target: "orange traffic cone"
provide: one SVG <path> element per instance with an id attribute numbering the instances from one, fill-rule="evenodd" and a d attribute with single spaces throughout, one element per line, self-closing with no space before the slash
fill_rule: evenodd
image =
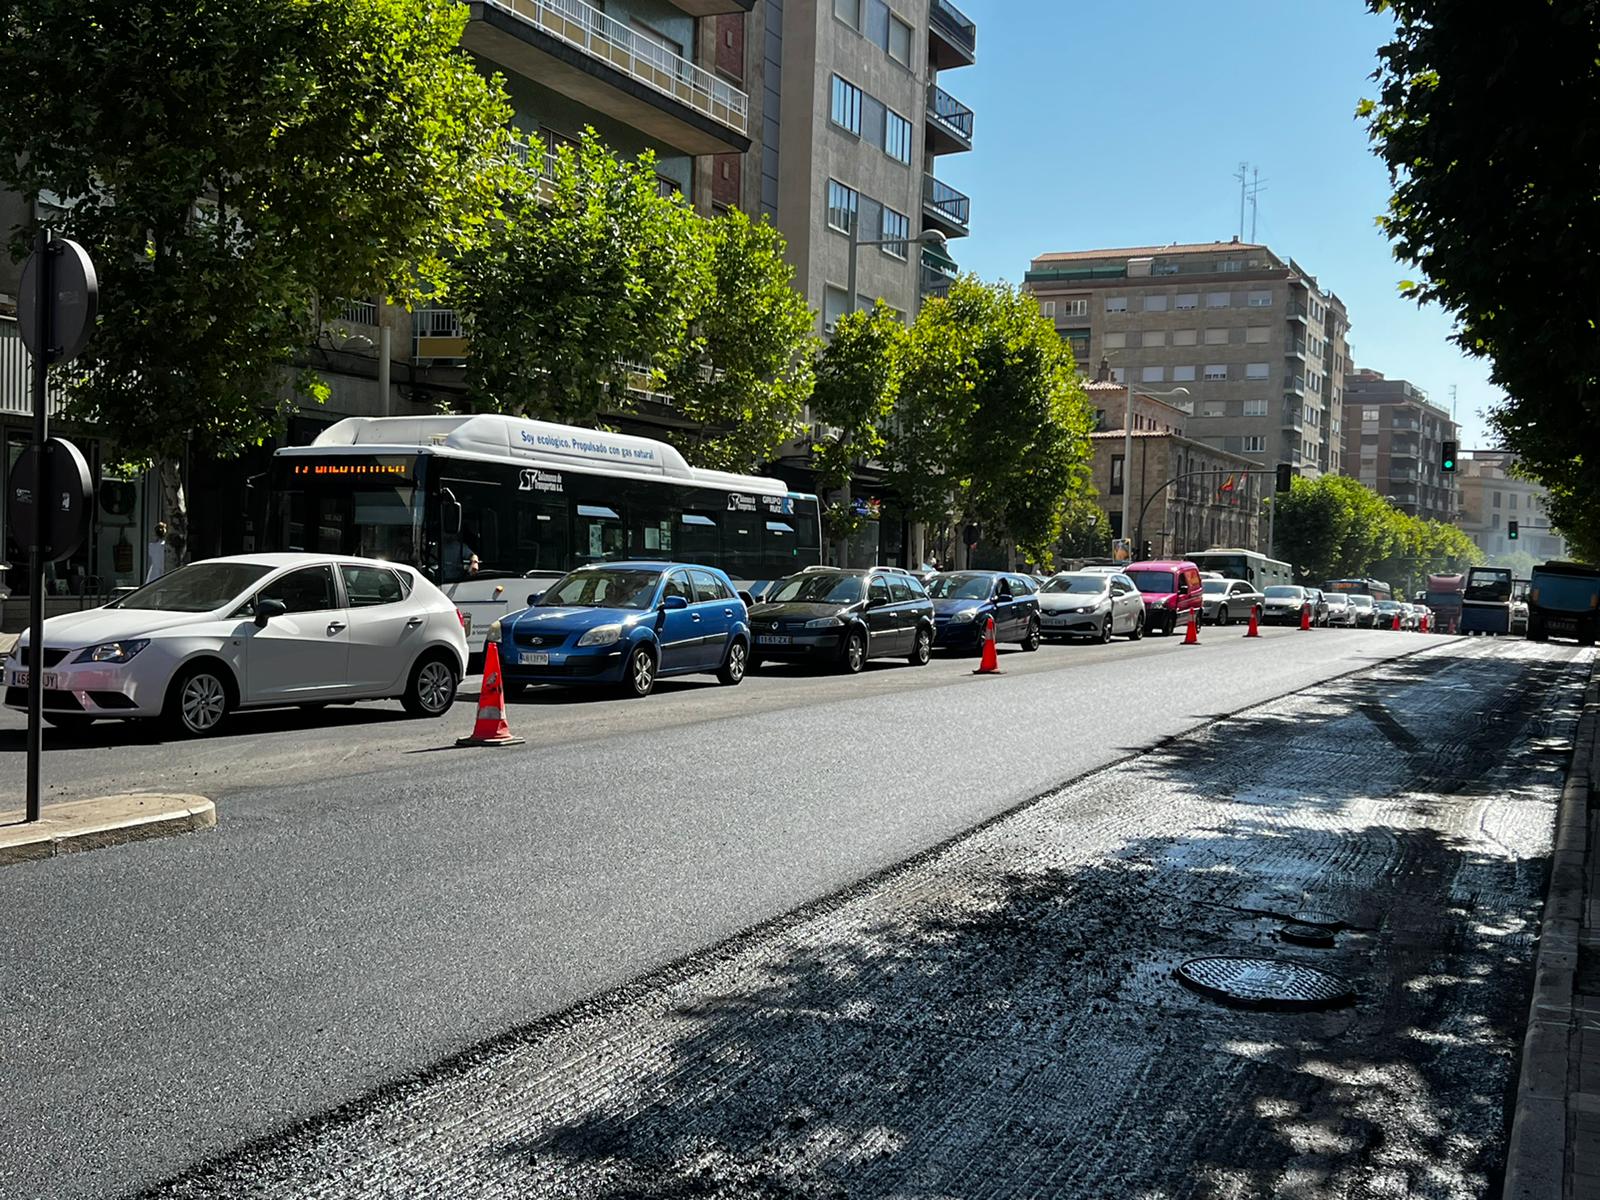
<path id="1" fill-rule="evenodd" d="M 1258 606 L 1252 605 L 1250 611 L 1248 627 L 1244 636 L 1247 638 L 1260 638 L 1258 615 L 1259 610 Z"/>
<path id="2" fill-rule="evenodd" d="M 991 615 L 986 622 L 980 665 L 973 674 L 984 674 L 1001 673 L 998 664 L 995 631 L 995 623 Z"/>
<path id="3" fill-rule="evenodd" d="M 1309 606 L 1303 606 L 1301 611 L 1300 630 L 1307 631 L 1312 628 L 1311 613 Z"/>
<path id="4" fill-rule="evenodd" d="M 524 739 L 511 734 L 505 715 L 502 674 L 497 643 L 490 641 L 486 643 L 479 705 L 472 735 L 457 740 L 456 745 L 504 746 L 523 743 Z"/>
<path id="5" fill-rule="evenodd" d="M 1393 619 L 1392 626 L 1392 631 L 1401 631 L 1402 627 L 1401 617 L 1397 611 Z"/>
<path id="6" fill-rule="evenodd" d="M 1187 627 L 1183 645 L 1199 645 L 1197 613 L 1192 609 Z"/>

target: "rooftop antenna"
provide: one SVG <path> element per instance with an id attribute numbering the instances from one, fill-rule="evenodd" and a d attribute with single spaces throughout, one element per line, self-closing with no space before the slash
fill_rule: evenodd
<path id="1" fill-rule="evenodd" d="M 1456 423 L 1457 386 L 1452 383 L 1449 388 L 1451 400 L 1451 415 L 1452 423 Z"/>
<path id="2" fill-rule="evenodd" d="M 1250 243 L 1256 243 L 1256 235 L 1258 208 L 1258 195 L 1266 189 L 1264 182 L 1260 178 L 1258 168 L 1252 168 L 1253 175 L 1248 191 L 1248 196 L 1250 207 Z"/>
<path id="3" fill-rule="evenodd" d="M 1242 241 L 1244 236 L 1245 220 L 1245 209 L 1247 200 L 1249 163 L 1241 161 L 1238 170 L 1233 177 L 1239 181 L 1240 187 L 1240 214 L 1238 236 L 1238 240 Z"/>

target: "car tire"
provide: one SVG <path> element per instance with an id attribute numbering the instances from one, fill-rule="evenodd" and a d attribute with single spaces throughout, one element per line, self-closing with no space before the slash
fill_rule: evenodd
<path id="1" fill-rule="evenodd" d="M 865 667 L 868 655 L 867 638 L 858 630 L 851 630 L 847 635 L 842 652 L 842 664 L 845 671 L 851 674 L 859 674 Z"/>
<path id="2" fill-rule="evenodd" d="M 1215 624 L 1219 626 L 1227 626 L 1230 622 L 1230 616 L 1228 608 L 1225 604 L 1219 608 Z"/>
<path id="3" fill-rule="evenodd" d="M 1037 651 L 1042 641 L 1042 634 L 1039 621 L 1036 617 L 1031 619 L 1025 636 L 1020 645 L 1025 652 L 1032 652 Z M 1108 615 L 1107 622 L 1109 627 L 1111 619 Z"/>
<path id="4" fill-rule="evenodd" d="M 53 727 L 68 733 L 79 733 L 87 729 L 97 719 L 92 715 L 77 713 L 55 713 L 47 712 L 43 714 L 44 720 Z"/>
<path id="5" fill-rule="evenodd" d="M 720 683 L 730 686 L 737 686 L 744 678 L 749 668 L 749 657 L 747 645 L 742 639 L 735 639 L 730 643 L 725 661 L 716 673 Z"/>
<path id="6" fill-rule="evenodd" d="M 199 662 L 181 671 L 169 685 L 160 719 L 170 732 L 183 737 L 200 737 L 213 735 L 223 727 L 235 703 L 231 679 L 220 665 Z"/>
<path id="7" fill-rule="evenodd" d="M 402 700 L 404 710 L 414 718 L 436 718 L 445 715 L 453 704 L 460 679 L 456 666 L 443 653 L 433 652 L 422 655 L 413 666 Z"/>
<path id="8" fill-rule="evenodd" d="M 1101 644 L 1110 644 L 1113 634 L 1113 621 L 1112 617 L 1109 613 L 1103 622 L 1098 636 L 1096 640 Z"/>
<path id="9" fill-rule="evenodd" d="M 924 626 L 919 625 L 915 633 L 913 647 L 908 660 L 913 666 L 925 666 L 931 661 L 933 636 L 931 631 Z"/>
<path id="10" fill-rule="evenodd" d="M 1144 615 L 1141 611 L 1136 617 L 1136 621 L 1132 630 L 1128 636 L 1130 641 L 1136 641 L 1141 640 L 1144 635 L 1145 620 Z"/>
<path id="11" fill-rule="evenodd" d="M 624 696 L 641 699 L 650 695 L 656 682 L 658 665 L 655 656 L 645 644 L 637 645 L 630 653 L 624 667 L 621 685 Z"/>

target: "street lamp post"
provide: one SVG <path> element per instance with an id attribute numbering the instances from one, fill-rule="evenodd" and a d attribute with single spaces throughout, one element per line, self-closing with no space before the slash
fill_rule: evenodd
<path id="1" fill-rule="evenodd" d="M 1133 390 L 1130 366 L 1124 366 L 1127 376 L 1125 380 L 1126 398 L 1123 467 L 1124 472 L 1121 523 L 1121 538 L 1129 544 L 1129 560 L 1133 559 L 1134 549 L 1130 541 L 1132 444 L 1133 418 Z M 1175 396 L 1188 396 L 1190 391 L 1182 386 L 1174 389 L 1162 391 L 1145 390 L 1144 394 L 1154 397 Z"/>

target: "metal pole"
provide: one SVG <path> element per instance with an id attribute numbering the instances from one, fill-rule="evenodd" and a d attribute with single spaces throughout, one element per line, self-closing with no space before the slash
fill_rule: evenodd
<path id="1" fill-rule="evenodd" d="M 1275 559 L 1275 520 L 1276 492 L 1274 492 L 1273 498 L 1267 502 L 1268 512 L 1267 547 L 1266 557 Z"/>
<path id="2" fill-rule="evenodd" d="M 1124 365 L 1126 397 L 1124 431 L 1123 476 L 1122 480 L 1123 494 L 1120 535 L 1127 549 L 1129 562 L 1133 562 L 1135 549 L 1130 540 L 1132 533 L 1130 526 L 1131 506 L 1131 460 L 1132 438 L 1133 400 L 1130 365 Z"/>
<path id="3" fill-rule="evenodd" d="M 383 313 L 379 313 L 380 326 L 378 369 L 378 384 L 382 416 L 391 415 L 391 400 L 390 395 L 391 377 L 392 331 L 389 325 L 383 321 Z"/>
<path id="4" fill-rule="evenodd" d="M 54 335 L 52 324 L 53 271 L 50 256 L 51 230 L 42 226 L 35 235 L 35 294 L 36 348 L 32 364 L 33 433 L 36 476 L 34 483 L 33 529 L 30 536 L 29 559 L 30 596 L 28 653 L 23 662 L 28 666 L 28 725 L 26 747 L 26 822 L 40 820 L 40 776 L 42 749 L 44 548 L 47 525 L 45 498 L 48 480 L 48 466 L 43 454 L 48 435 L 47 406 L 47 377 Z"/>

